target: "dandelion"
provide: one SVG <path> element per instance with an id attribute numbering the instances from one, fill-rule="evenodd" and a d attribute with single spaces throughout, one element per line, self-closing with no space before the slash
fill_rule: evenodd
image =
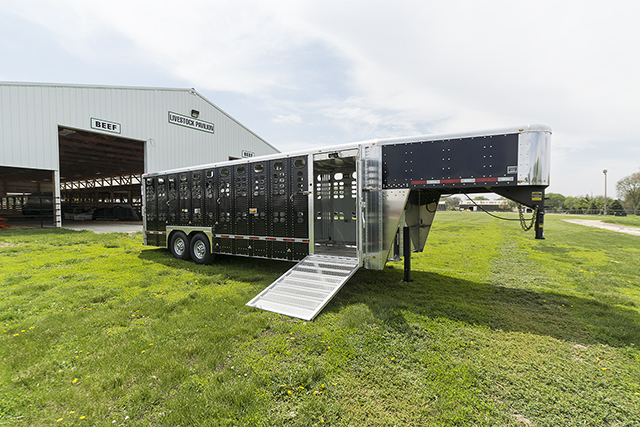
<path id="1" fill-rule="evenodd" d="M 76 384 L 78 382 L 78 378 L 74 378 L 72 381 L 72 384 Z"/>
<path id="2" fill-rule="evenodd" d="M 393 357 L 392 356 L 391 361 L 394 361 L 395 359 L 395 357 Z"/>
<path id="3" fill-rule="evenodd" d="M 146 352 L 144 351 L 146 350 L 143 350 L 142 349 L 141 354 Z"/>
<path id="4" fill-rule="evenodd" d="M 34 326 L 32 326 L 28 329 L 32 330 L 36 327 Z"/>
<path id="5" fill-rule="evenodd" d="M 80 416 L 79 419 L 82 420 L 86 418 L 85 416 Z"/>
<path id="6" fill-rule="evenodd" d="M 60 422 L 64 419 L 62 418 L 60 418 L 56 421 L 59 422 Z"/>
<path id="7" fill-rule="evenodd" d="M 26 332 L 26 330 L 21 330 L 21 334 L 22 333 Z"/>
<path id="8" fill-rule="evenodd" d="M 292 394 L 292 390 L 288 390 L 287 392 L 289 396 L 290 395 Z"/>
<path id="9" fill-rule="evenodd" d="M 74 411 L 70 411 L 69 414 L 73 414 L 76 412 Z"/>

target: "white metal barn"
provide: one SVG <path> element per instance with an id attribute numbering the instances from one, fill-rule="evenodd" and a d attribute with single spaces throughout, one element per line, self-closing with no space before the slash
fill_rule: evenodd
<path id="1" fill-rule="evenodd" d="M 48 194 L 53 224 L 60 227 L 62 219 L 61 200 L 65 203 L 65 211 L 116 203 L 125 203 L 140 207 L 140 175 L 146 172 L 184 167 L 205 162 L 216 162 L 271 154 L 280 152 L 193 89 L 186 89 L 0 82 L 0 217 L 7 216 L 7 211 L 24 210 L 29 196 Z"/>

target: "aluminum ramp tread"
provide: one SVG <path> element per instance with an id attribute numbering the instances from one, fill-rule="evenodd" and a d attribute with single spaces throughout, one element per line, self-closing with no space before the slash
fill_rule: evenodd
<path id="1" fill-rule="evenodd" d="M 312 320 L 326 305 L 356 271 L 359 267 L 359 258 L 355 258 L 310 254 L 270 285 L 262 292 L 245 305 L 305 320 Z"/>

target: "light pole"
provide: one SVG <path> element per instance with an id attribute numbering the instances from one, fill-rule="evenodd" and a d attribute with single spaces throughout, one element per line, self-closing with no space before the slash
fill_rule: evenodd
<path id="1" fill-rule="evenodd" d="M 607 169 L 604 169 L 603 171 L 605 180 L 604 203 L 604 216 L 608 215 L 607 214 L 607 171 L 608 173 Z"/>

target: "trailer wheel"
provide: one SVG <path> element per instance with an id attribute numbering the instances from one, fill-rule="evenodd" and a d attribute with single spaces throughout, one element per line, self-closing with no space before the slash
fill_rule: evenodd
<path id="1" fill-rule="evenodd" d="M 202 233 L 197 233 L 191 240 L 190 249 L 192 260 L 197 264 L 210 264 L 214 258 L 214 254 L 211 253 L 210 243 L 208 237 Z"/>
<path id="2" fill-rule="evenodd" d="M 185 260 L 190 260 L 189 239 L 186 234 L 180 231 L 176 231 L 171 235 L 170 244 L 170 249 L 173 256 L 178 259 Z"/>

